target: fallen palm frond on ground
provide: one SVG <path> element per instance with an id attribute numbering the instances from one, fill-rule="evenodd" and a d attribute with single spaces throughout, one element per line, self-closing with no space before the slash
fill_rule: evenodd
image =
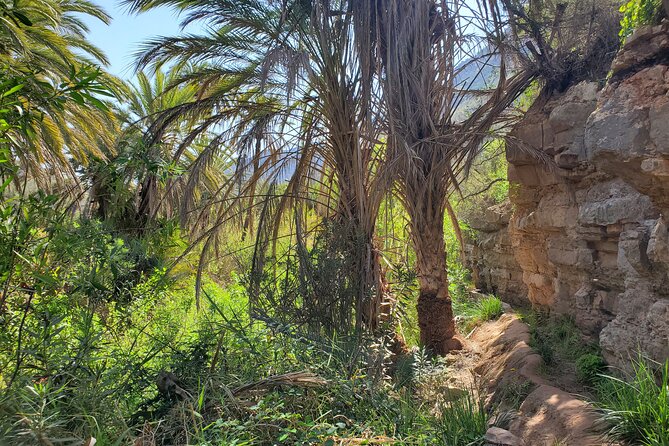
<path id="1" fill-rule="evenodd" d="M 274 375 L 264 379 L 243 385 L 232 390 L 232 394 L 236 396 L 252 390 L 270 390 L 282 386 L 313 387 L 322 387 L 327 385 L 328 381 L 310 372 L 302 371 L 300 372 L 294 372 L 278 375 Z"/>

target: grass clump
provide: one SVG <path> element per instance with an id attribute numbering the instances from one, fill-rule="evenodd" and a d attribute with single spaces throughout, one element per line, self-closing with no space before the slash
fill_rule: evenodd
<path id="1" fill-rule="evenodd" d="M 474 299 L 463 293 L 458 294 L 453 294 L 453 304 L 454 312 L 458 317 L 460 330 L 465 333 L 470 331 L 482 323 L 488 321 L 496 319 L 504 313 L 503 304 L 500 298 L 493 295 L 489 295 L 479 300 Z"/>
<path id="2" fill-rule="evenodd" d="M 604 374 L 598 386 L 599 405 L 603 413 L 602 419 L 609 427 L 607 434 L 614 440 L 623 441 L 646 446 L 669 446 L 669 360 L 659 367 L 647 360 L 639 359 L 633 363 L 633 373 L 625 379 Z"/>
<path id="3" fill-rule="evenodd" d="M 441 414 L 438 420 L 437 427 L 441 444 L 446 444 L 454 446 L 473 446 L 485 444 L 484 436 L 488 428 L 488 423 L 490 416 L 489 412 L 485 408 L 485 404 L 480 398 L 476 398 L 473 392 L 469 392 L 458 398 L 445 404 L 440 410 Z"/>
<path id="4" fill-rule="evenodd" d="M 530 312 L 521 315 L 522 319 L 529 325 L 531 333 L 530 346 L 540 354 L 546 365 L 552 365 L 566 361 L 574 363 L 581 357 L 587 355 L 600 356 L 596 345 L 585 341 L 580 331 L 571 317 L 565 316 L 550 318 L 546 315 L 538 312 Z"/>
<path id="5" fill-rule="evenodd" d="M 501 316 L 504 312 L 502 302 L 498 297 L 494 296 L 488 296 L 478 302 L 477 307 L 476 318 L 480 321 L 487 321 L 495 319 Z"/>
<path id="6" fill-rule="evenodd" d="M 514 410 L 519 410 L 522 403 L 527 397 L 536 387 L 536 385 L 529 381 L 512 381 L 500 387 L 496 396 L 501 406 Z"/>

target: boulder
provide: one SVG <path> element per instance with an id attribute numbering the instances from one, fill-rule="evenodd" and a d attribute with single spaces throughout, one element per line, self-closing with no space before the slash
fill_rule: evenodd
<path id="1" fill-rule="evenodd" d="M 496 427 L 490 427 L 487 431 L 485 435 L 485 439 L 488 445 L 501 446 L 524 446 L 524 442 L 519 438 L 507 430 Z"/>

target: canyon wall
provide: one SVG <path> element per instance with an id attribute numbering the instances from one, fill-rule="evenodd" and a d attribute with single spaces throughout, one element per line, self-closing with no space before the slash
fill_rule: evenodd
<path id="1" fill-rule="evenodd" d="M 597 83 L 583 82 L 548 100 L 533 105 L 521 123 L 514 128 L 507 152 L 509 164 L 510 202 L 490 208 L 467 222 L 477 231 L 477 237 L 468 250 L 479 271 L 478 286 L 512 303 L 527 304 L 558 314 L 569 314 L 583 331 L 597 338 L 609 363 L 623 365 L 639 348 L 654 359 L 665 360 L 669 355 L 669 23 L 640 30 L 630 38 L 613 63 L 611 78 L 601 89 Z M 540 149 L 542 157 L 531 152 Z"/>

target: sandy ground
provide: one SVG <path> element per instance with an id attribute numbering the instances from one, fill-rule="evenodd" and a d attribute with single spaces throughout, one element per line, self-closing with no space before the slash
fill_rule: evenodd
<path id="1" fill-rule="evenodd" d="M 527 446 L 597 446 L 610 444 L 597 434 L 597 417 L 592 406 L 578 396 L 564 390 L 541 374 L 542 358 L 529 347 L 530 337 L 529 327 L 510 312 L 495 321 L 488 322 L 477 328 L 465 342 L 465 350 L 451 357 L 453 366 L 449 367 L 453 381 L 450 385 L 469 387 L 475 382 L 489 404 L 500 404 L 501 409 L 508 409 L 513 417 L 508 429 L 523 440 Z M 565 382 L 574 381 L 568 376 L 563 376 Z"/>

